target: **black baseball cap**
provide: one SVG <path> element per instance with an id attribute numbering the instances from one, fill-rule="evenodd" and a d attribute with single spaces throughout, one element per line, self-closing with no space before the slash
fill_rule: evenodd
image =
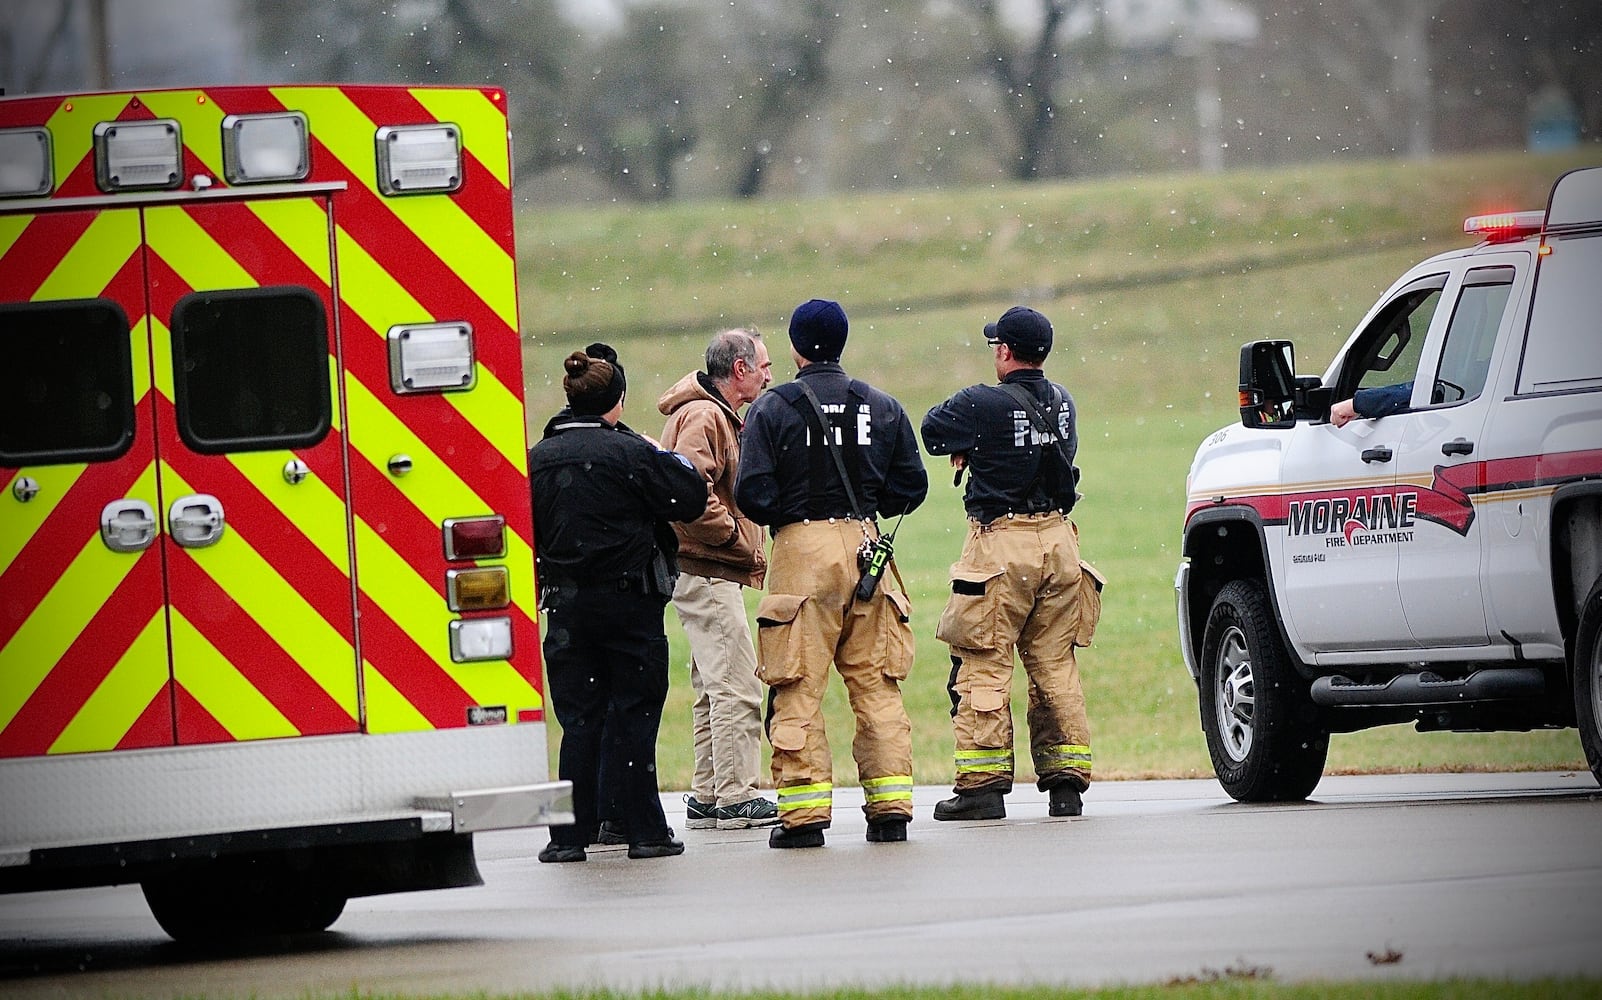
<path id="1" fill-rule="evenodd" d="M 985 325 L 984 332 L 986 339 L 990 344 L 1003 343 L 1010 347 L 1033 351 L 1050 351 L 1053 339 L 1052 326 L 1044 315 L 1028 307 L 1016 306 L 1009 308 L 996 322 Z"/>

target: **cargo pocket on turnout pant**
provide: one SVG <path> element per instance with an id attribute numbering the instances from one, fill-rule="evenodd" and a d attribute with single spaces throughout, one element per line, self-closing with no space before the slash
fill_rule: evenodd
<path id="1" fill-rule="evenodd" d="M 911 608 L 909 597 L 898 591 L 881 591 L 881 596 L 874 598 L 886 602 L 881 612 L 889 618 L 881 627 L 881 647 L 878 659 L 883 675 L 893 681 L 905 681 L 909 675 L 915 652 L 914 638 L 909 624 Z"/>
<path id="2" fill-rule="evenodd" d="M 1000 616 L 999 588 L 995 585 L 1003 570 L 999 568 L 975 568 L 956 566 L 951 572 L 951 595 L 936 627 L 936 638 L 953 647 L 964 649 L 990 649 L 996 646 Z"/>
<path id="3" fill-rule="evenodd" d="M 1080 560 L 1081 577 L 1077 603 L 1078 609 L 1078 619 L 1073 645 L 1079 647 L 1091 646 L 1102 611 L 1102 591 L 1106 582 L 1105 577 L 1090 563 Z"/>
<path id="4" fill-rule="evenodd" d="M 980 748 L 1012 748 L 1012 731 L 1008 693 L 988 688 L 975 688 L 970 692 L 969 699 L 974 715 L 974 741 Z"/>
<path id="5" fill-rule="evenodd" d="M 756 612 L 758 657 L 757 675 L 762 681 L 771 686 L 782 686 L 799 680 L 805 674 L 804 649 L 805 641 L 794 624 L 808 598 L 804 595 L 769 594 L 761 600 Z"/>

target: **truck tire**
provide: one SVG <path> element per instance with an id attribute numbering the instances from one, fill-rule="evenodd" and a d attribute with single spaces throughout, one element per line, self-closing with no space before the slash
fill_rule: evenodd
<path id="1" fill-rule="evenodd" d="M 1327 756 L 1329 734 L 1309 696 L 1307 684 L 1292 667 L 1261 584 L 1252 580 L 1235 580 L 1224 586 L 1214 601 L 1204 630 L 1200 685 L 1200 716 L 1214 770 L 1225 791 L 1239 802 L 1287 801 L 1305 799 L 1320 781 Z"/>
<path id="2" fill-rule="evenodd" d="M 346 896 L 331 890 L 312 877 L 298 877 L 273 864 L 271 872 L 219 866 L 217 870 L 190 870 L 141 883 L 150 911 L 164 931 L 177 942 L 201 946 L 219 945 L 268 935 L 313 933 L 328 929 L 343 912 Z"/>
<path id="3" fill-rule="evenodd" d="M 1595 779 L 1602 785 L 1602 577 L 1593 585 L 1581 609 L 1573 650 L 1572 672 L 1576 719 L 1584 754 Z"/>

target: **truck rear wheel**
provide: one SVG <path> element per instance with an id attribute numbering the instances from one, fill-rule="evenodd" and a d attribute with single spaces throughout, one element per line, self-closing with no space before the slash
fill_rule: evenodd
<path id="1" fill-rule="evenodd" d="M 1202 723 L 1215 773 L 1226 792 L 1235 800 L 1247 802 L 1301 800 L 1309 795 L 1321 779 L 1327 755 L 1329 737 L 1309 696 L 1307 683 L 1292 668 L 1261 584 L 1251 580 L 1235 580 L 1223 587 L 1214 601 L 1204 630 L 1200 685 L 1200 708 Z"/>
<path id="2" fill-rule="evenodd" d="M 1593 586 L 1582 607 L 1573 648 L 1573 686 L 1577 724 L 1585 757 L 1596 780 L 1602 785 L 1602 577 Z"/>
<path id="3" fill-rule="evenodd" d="M 143 882 L 142 889 L 153 916 L 166 933 L 179 942 L 200 945 L 216 945 L 265 935 L 321 932 L 327 929 L 342 914 L 347 898 L 310 872 L 297 872 L 277 864 L 221 864 L 201 866 Z"/>

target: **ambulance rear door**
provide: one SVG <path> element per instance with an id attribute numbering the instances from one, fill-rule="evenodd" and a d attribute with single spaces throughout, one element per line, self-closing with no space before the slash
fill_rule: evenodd
<path id="1" fill-rule="evenodd" d="M 357 731 L 360 719 L 351 554 L 331 257 L 330 193 L 229 198 L 147 207 L 144 215 L 164 532 L 162 536 L 168 580 L 177 742 L 206 743 Z"/>
<path id="2" fill-rule="evenodd" d="M 132 208 L 41 209 L 0 213 L 0 515 L 0 758 L 169 745 L 173 736 L 162 562 L 152 383 L 139 210 Z"/>

